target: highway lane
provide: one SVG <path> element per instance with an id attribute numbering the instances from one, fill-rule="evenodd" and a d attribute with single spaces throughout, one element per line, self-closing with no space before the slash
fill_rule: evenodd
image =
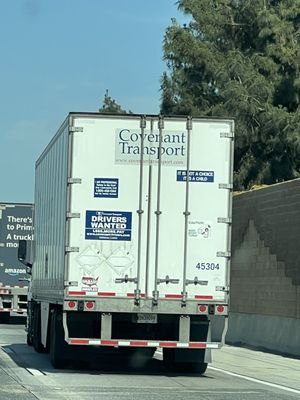
<path id="1" fill-rule="evenodd" d="M 164 369 L 161 359 L 161 353 L 157 352 L 154 358 L 144 365 L 128 364 L 113 352 L 103 356 L 102 351 L 96 351 L 96 355 L 89 349 L 82 348 L 77 363 L 70 365 L 67 370 L 54 370 L 51 365 L 47 354 L 38 354 L 30 347 L 26 345 L 25 333 L 22 325 L 2 325 L 0 327 L 0 400 L 31 400 L 35 399 L 44 400 L 62 399 L 67 400 L 94 400 L 99 399 L 114 400 L 119 399 L 142 400 L 177 400 L 181 399 L 190 400 L 283 400 L 298 399 L 300 395 L 300 360 L 292 359 L 241 348 L 226 346 L 221 350 L 214 352 L 214 362 L 204 376 L 200 377 L 192 374 L 170 374 Z"/>

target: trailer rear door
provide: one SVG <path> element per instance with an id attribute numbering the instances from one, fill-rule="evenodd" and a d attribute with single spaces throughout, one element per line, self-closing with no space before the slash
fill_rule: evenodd
<path id="1" fill-rule="evenodd" d="M 219 300 L 224 300 L 224 289 L 228 284 L 228 272 L 230 243 L 233 121 L 205 120 L 190 120 L 174 118 L 142 117 L 132 116 L 126 117 L 98 116 L 74 116 L 70 160 L 69 207 L 67 230 L 68 252 L 66 257 L 68 281 L 73 283 L 68 293 L 92 296 L 110 296 L 131 297 L 137 294 L 142 297 L 177 298 Z"/>

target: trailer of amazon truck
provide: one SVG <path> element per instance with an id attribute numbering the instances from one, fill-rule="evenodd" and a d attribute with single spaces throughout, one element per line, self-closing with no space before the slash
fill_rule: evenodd
<path id="1" fill-rule="evenodd" d="M 227 323 L 222 332 L 211 332 L 216 318 L 228 319 L 231 224 L 234 121 L 230 119 L 210 119 L 133 115 L 111 115 L 95 113 L 70 113 L 36 163 L 35 198 L 35 257 L 32 268 L 31 303 L 31 315 L 28 328 L 28 342 L 33 344 L 37 351 L 50 351 L 50 358 L 55 367 L 62 367 L 79 346 L 105 346 L 124 349 L 128 352 L 143 352 L 151 356 L 157 348 L 162 348 L 164 363 L 169 367 L 191 366 L 203 374 L 211 357 L 211 350 L 221 347 Z"/>
<path id="2" fill-rule="evenodd" d="M 17 252 L 19 240 L 31 241 L 33 237 L 32 225 L 33 205 L 28 203 L 0 203 L 0 319 L 7 319 L 7 317 L 16 315 L 26 317 L 27 311 L 28 276 L 26 268 L 22 263 L 18 261 Z"/>

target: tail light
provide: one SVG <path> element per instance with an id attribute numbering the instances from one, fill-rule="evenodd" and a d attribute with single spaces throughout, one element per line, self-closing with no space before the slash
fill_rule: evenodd
<path id="1" fill-rule="evenodd" d="M 95 302 L 93 301 L 86 301 L 85 304 L 85 309 L 90 310 L 96 309 L 95 308 Z"/>
<path id="2" fill-rule="evenodd" d="M 215 308 L 215 314 L 218 315 L 227 315 L 228 311 L 228 309 L 227 305 L 216 305 Z"/>
<path id="3" fill-rule="evenodd" d="M 71 300 L 67 303 L 68 308 L 72 310 L 77 308 L 77 301 Z"/>
<path id="4" fill-rule="evenodd" d="M 201 314 L 208 314 L 208 306 L 203 304 L 199 304 L 201 305 L 198 305 L 198 312 Z"/>

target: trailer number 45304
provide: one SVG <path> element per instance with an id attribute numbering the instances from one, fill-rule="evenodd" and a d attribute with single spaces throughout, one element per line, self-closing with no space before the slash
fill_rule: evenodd
<path id="1" fill-rule="evenodd" d="M 202 262 L 204 263 L 198 263 L 196 266 L 197 269 L 200 270 L 219 270 L 219 264 L 212 263 L 208 263 Z"/>

